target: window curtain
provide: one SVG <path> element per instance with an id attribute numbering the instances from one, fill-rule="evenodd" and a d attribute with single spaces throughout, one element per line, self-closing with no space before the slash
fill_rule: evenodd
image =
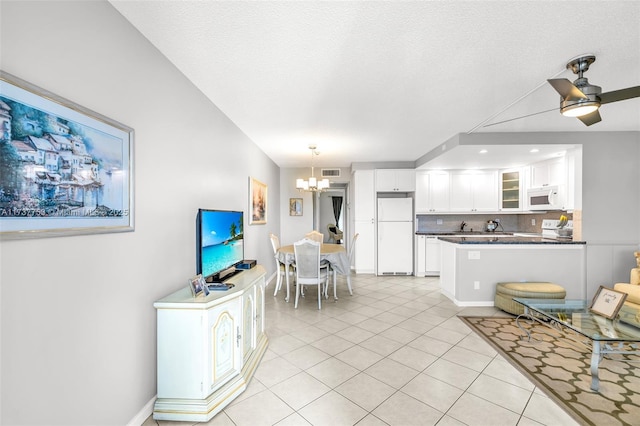
<path id="1" fill-rule="evenodd" d="M 335 222 L 336 228 L 338 228 L 338 224 L 341 212 L 343 200 L 343 196 L 332 196 L 333 212 L 334 212 Z"/>

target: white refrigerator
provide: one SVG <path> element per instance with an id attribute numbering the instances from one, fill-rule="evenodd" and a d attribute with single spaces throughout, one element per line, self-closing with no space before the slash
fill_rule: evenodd
<path id="1" fill-rule="evenodd" d="M 413 249 L 414 243 L 413 198 L 378 198 L 377 203 L 377 275 L 413 275 Z"/>

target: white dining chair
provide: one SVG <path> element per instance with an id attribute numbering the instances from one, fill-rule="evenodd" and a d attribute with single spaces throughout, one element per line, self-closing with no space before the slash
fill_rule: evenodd
<path id="1" fill-rule="evenodd" d="M 271 232 L 269 236 L 273 250 L 276 267 L 277 278 L 274 292 L 275 297 L 282 286 L 283 279 L 286 279 L 286 265 L 278 260 L 277 255 L 280 245 L 279 238 Z M 295 276 L 295 264 L 289 264 L 289 276 Z M 288 299 L 289 295 L 287 293 L 286 298 Z"/>
<path id="2" fill-rule="evenodd" d="M 319 243 L 322 244 L 324 240 L 324 234 L 321 233 L 315 230 L 313 230 L 305 235 L 305 238 L 310 239 Z"/>
<path id="3" fill-rule="evenodd" d="M 359 235 L 357 232 L 352 238 L 348 254 L 348 263 L 350 269 L 353 261 L 353 257 L 354 249 Z M 337 300 L 337 291 L 336 287 L 337 281 L 337 271 L 331 267 L 333 278 L 334 300 Z M 345 275 L 347 283 L 348 290 L 351 296 L 353 293 L 351 282 L 351 270 L 349 269 L 348 273 Z M 325 298 L 328 298 L 328 282 L 325 288 Z"/>
<path id="4" fill-rule="evenodd" d="M 317 285 L 318 307 L 319 311 L 321 308 L 322 295 L 324 290 L 323 285 L 326 287 L 329 275 L 327 268 L 320 268 L 320 243 L 306 238 L 293 244 L 296 262 L 296 294 L 294 308 L 297 308 L 300 295 L 301 295 L 303 286 L 312 285 Z"/>

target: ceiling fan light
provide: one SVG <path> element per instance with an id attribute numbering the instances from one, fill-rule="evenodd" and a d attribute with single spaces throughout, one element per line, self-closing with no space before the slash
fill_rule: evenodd
<path id="1" fill-rule="evenodd" d="M 587 100 L 583 102 L 576 102 L 562 107 L 561 110 L 562 115 L 569 117 L 580 117 L 591 113 L 599 109 L 600 103 L 596 101 Z"/>

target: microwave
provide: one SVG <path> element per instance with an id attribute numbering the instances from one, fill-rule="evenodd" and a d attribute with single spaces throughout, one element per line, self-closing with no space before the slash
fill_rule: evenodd
<path id="1" fill-rule="evenodd" d="M 563 210 L 563 199 L 561 195 L 560 188 L 557 186 L 542 186 L 544 187 L 529 188 L 527 191 L 527 201 L 529 210 Z"/>

